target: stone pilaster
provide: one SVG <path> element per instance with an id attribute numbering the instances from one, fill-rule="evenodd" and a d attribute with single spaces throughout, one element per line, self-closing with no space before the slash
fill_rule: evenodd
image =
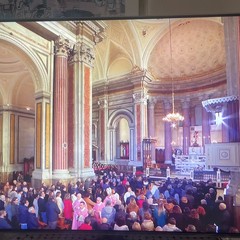
<path id="1" fill-rule="evenodd" d="M 52 154 L 51 156 L 52 150 L 52 133 L 51 135 L 52 130 L 51 125 L 52 119 L 50 99 L 50 93 L 44 92 L 40 92 L 35 94 L 35 106 L 36 104 L 35 111 L 35 123 L 36 129 L 35 134 L 36 132 L 35 141 L 35 163 L 34 170 L 32 174 L 32 182 L 34 186 L 40 186 L 43 181 L 48 184 L 52 184 Z"/>

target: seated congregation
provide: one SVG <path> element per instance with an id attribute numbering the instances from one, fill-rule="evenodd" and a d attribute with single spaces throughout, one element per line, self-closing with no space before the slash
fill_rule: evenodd
<path id="1" fill-rule="evenodd" d="M 148 178 L 141 176 L 126 175 L 121 172 L 118 176 L 115 172 L 109 171 L 102 175 L 96 176 L 94 180 L 89 178 L 84 181 L 80 179 L 65 185 L 59 181 L 55 185 L 47 186 L 44 182 L 40 189 L 35 189 L 25 182 L 17 181 L 9 182 L 2 184 L 0 196 L 0 229 L 57 229 L 80 230 L 102 230 L 125 231 L 152 231 L 175 232 L 201 232 L 237 233 L 240 231 L 233 224 L 233 219 L 222 196 L 217 196 L 217 190 L 214 183 L 210 180 L 206 182 L 196 182 L 186 179 L 167 179 L 163 181 L 155 182 Z"/>

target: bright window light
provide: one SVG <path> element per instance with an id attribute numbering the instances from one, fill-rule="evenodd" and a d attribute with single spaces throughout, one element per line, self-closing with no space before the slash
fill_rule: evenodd
<path id="1" fill-rule="evenodd" d="M 216 121 L 216 125 L 218 125 L 222 124 L 223 120 L 222 116 L 222 112 L 217 112 L 216 114 L 215 112 Z"/>

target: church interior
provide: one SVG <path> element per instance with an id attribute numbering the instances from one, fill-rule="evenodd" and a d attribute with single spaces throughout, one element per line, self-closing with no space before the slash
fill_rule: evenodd
<path id="1" fill-rule="evenodd" d="M 1 181 L 11 180 L 13 172 L 20 171 L 30 176 L 33 185 L 38 187 L 42 182 L 51 183 L 60 179 L 64 181 L 79 178 L 93 177 L 97 168 L 113 166 L 120 171 L 129 171 L 135 173 L 140 169 L 145 174 L 151 174 L 152 170 L 170 169 L 176 174 L 190 177 L 194 171 L 207 171 L 219 169 L 228 173 L 228 188 L 226 192 L 237 199 L 240 185 L 239 138 L 239 17 L 197 17 L 191 18 L 74 21 L 28 22 L 0 22 L 0 157 Z"/>

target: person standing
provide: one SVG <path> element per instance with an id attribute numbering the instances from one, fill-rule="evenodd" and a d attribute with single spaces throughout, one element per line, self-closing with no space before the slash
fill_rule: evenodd
<path id="1" fill-rule="evenodd" d="M 73 209 L 70 193 L 66 193 L 64 197 L 63 203 L 64 205 L 63 211 L 63 215 L 67 224 L 71 224 L 72 223 L 73 213 Z"/>
<path id="2" fill-rule="evenodd" d="M 116 213 L 116 209 L 115 208 L 111 206 L 111 201 L 107 201 L 105 206 L 102 210 L 101 212 L 101 216 L 102 218 L 106 218 L 108 220 L 107 223 L 112 227 L 114 223 Z"/>
<path id="3" fill-rule="evenodd" d="M 64 214 L 63 213 L 64 207 L 63 199 L 62 201 L 61 195 L 61 191 L 57 191 L 55 196 L 57 197 L 55 199 L 57 204 L 60 211 L 60 215 Z"/>
<path id="4" fill-rule="evenodd" d="M 12 228 L 10 224 L 9 224 L 5 218 L 6 216 L 6 211 L 4 210 L 0 210 L 0 229 L 11 229 Z"/>
<path id="5" fill-rule="evenodd" d="M 11 204 L 11 224 L 13 228 L 18 229 L 19 227 L 19 216 L 18 212 L 19 208 L 19 202 L 17 197 L 13 197 Z"/>
<path id="6" fill-rule="evenodd" d="M 81 193 L 79 193 L 77 194 L 77 198 L 73 203 L 73 215 L 72 230 L 77 230 L 80 225 L 79 224 L 78 220 L 80 208 L 80 203 L 83 202 L 84 202 L 86 206 L 86 203 L 82 197 Z"/>
<path id="7" fill-rule="evenodd" d="M 27 225 L 28 211 L 29 202 L 28 200 L 24 198 L 25 199 L 22 199 L 20 204 L 19 206 L 19 210 L 18 212 L 19 216 L 19 220 L 20 228 L 23 229 L 27 229 Z"/>
<path id="8" fill-rule="evenodd" d="M 85 202 L 83 201 L 81 201 L 79 207 L 78 211 L 76 213 L 77 215 L 75 225 L 72 226 L 72 228 L 73 230 L 78 229 L 79 229 L 79 227 L 83 224 L 85 219 L 88 215 L 88 210 Z"/>
<path id="9" fill-rule="evenodd" d="M 2 194 L 0 196 L 0 210 L 4 210 L 5 208 L 5 196 L 6 195 Z"/>
<path id="10" fill-rule="evenodd" d="M 57 225 L 58 218 L 60 213 L 60 210 L 58 206 L 54 197 L 49 197 L 48 201 L 46 205 L 46 214 L 48 221 L 48 228 L 51 229 L 56 229 Z"/>
<path id="11" fill-rule="evenodd" d="M 35 209 L 32 205 L 30 208 L 29 206 L 27 218 L 27 223 L 28 229 L 39 229 L 40 225 L 39 226 L 38 218 L 37 218 Z"/>
<path id="12" fill-rule="evenodd" d="M 46 196 L 44 191 L 42 191 L 39 193 L 38 204 L 39 216 L 41 221 L 47 224 L 46 208 L 46 202 L 47 204 L 46 200 L 45 196 Z"/>
<path id="13" fill-rule="evenodd" d="M 101 212 L 102 210 L 105 206 L 103 202 L 102 203 L 102 199 L 101 197 L 97 197 L 96 202 L 96 203 L 93 208 L 94 214 L 95 217 L 98 222 L 100 223 L 101 217 Z"/>

